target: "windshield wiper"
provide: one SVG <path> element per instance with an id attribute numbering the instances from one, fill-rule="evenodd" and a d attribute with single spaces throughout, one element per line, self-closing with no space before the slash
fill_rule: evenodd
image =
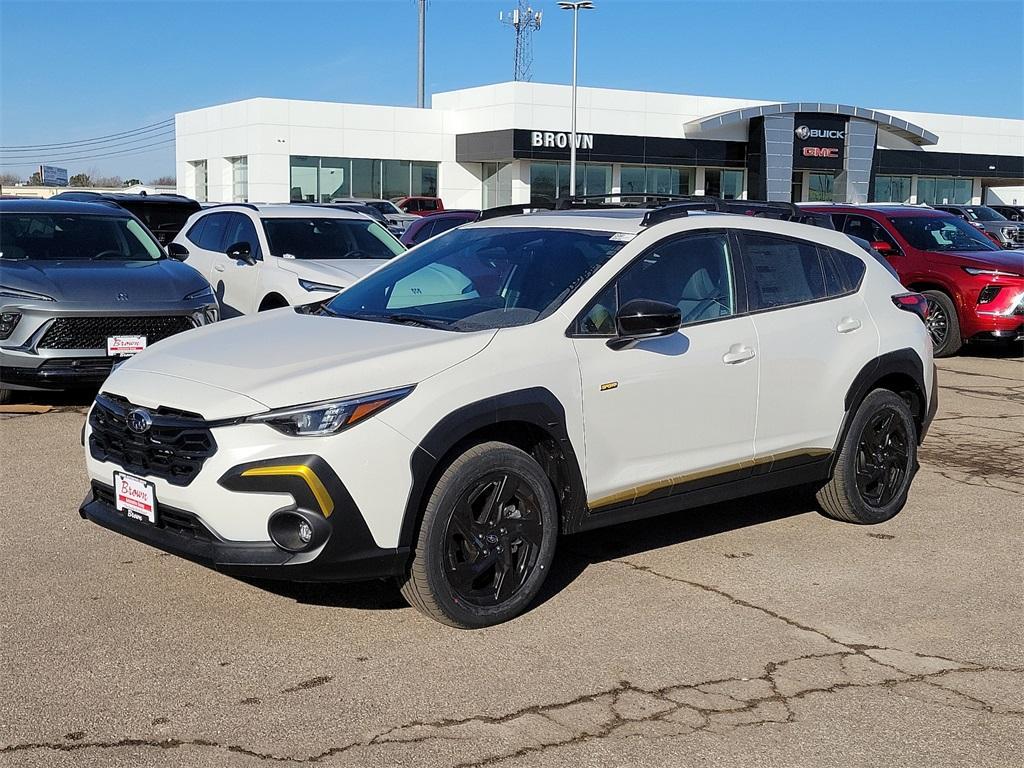
<path id="1" fill-rule="evenodd" d="M 424 327 L 442 330 L 451 330 L 451 321 L 446 321 L 429 318 L 413 314 L 393 314 L 380 316 L 388 322 L 404 324 L 419 325 Z"/>

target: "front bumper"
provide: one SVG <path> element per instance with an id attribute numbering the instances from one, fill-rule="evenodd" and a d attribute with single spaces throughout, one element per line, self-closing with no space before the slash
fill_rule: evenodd
<path id="1" fill-rule="evenodd" d="M 157 525 L 133 520 L 115 509 L 112 487 L 94 481 L 80 508 L 81 517 L 108 529 L 159 549 L 235 577 L 314 582 L 334 582 L 357 581 L 401 575 L 406 566 L 410 552 L 406 548 L 384 549 L 375 546 L 368 534 L 360 536 L 357 528 L 362 519 L 354 520 L 351 515 L 359 515 L 358 510 L 337 509 L 331 520 L 331 536 L 312 560 L 306 553 L 288 552 L 269 542 L 241 542 L 224 540 L 208 529 L 199 518 L 183 510 L 161 505 Z"/>

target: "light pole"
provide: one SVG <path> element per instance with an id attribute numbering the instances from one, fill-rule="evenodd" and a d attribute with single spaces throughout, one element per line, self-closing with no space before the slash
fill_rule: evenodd
<path id="1" fill-rule="evenodd" d="M 576 189 L 576 158 L 577 142 L 576 125 L 577 111 L 576 107 L 577 99 L 577 48 L 578 26 L 578 11 L 594 9 L 593 3 L 589 0 L 583 0 L 576 2 L 563 1 L 558 3 L 559 7 L 564 10 L 571 10 L 573 14 L 573 43 L 572 56 L 573 64 L 572 68 L 571 113 L 570 160 L 570 182 L 569 197 L 574 197 Z"/>

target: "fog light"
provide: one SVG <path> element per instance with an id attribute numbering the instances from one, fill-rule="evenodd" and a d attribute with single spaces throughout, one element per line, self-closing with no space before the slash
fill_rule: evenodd
<path id="1" fill-rule="evenodd" d="M 331 537 L 331 525 L 322 515 L 303 509 L 286 508 L 278 511 L 271 515 L 268 521 L 268 532 L 271 539 L 276 546 L 291 552 L 305 552 L 321 546 Z"/>
<path id="2" fill-rule="evenodd" d="M 0 339 L 6 339 L 10 337 L 21 318 L 20 313 L 9 312 L 0 314 Z"/>
<path id="3" fill-rule="evenodd" d="M 300 540 L 303 544 L 307 544 L 311 541 L 313 534 L 312 528 L 307 521 L 301 520 L 298 525 L 297 533 Z"/>

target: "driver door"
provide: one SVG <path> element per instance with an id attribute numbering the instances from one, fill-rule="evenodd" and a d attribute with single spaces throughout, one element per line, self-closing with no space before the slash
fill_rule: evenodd
<path id="1" fill-rule="evenodd" d="M 212 282 L 216 281 L 223 284 L 221 302 L 227 317 L 256 312 L 258 307 L 259 278 L 263 261 L 259 238 L 254 224 L 247 215 L 235 212 L 227 214 L 228 219 L 221 249 L 214 255 L 212 269 Z M 255 260 L 255 264 L 227 255 L 226 250 L 241 242 L 249 243 L 252 256 Z"/>
<path id="2" fill-rule="evenodd" d="M 725 231 L 704 231 L 667 238 L 642 254 L 585 309 L 571 333 L 582 377 L 586 483 L 589 503 L 595 508 L 651 499 L 694 488 L 693 482 L 712 486 L 748 470 L 753 454 L 759 366 L 756 335 L 751 317 L 737 316 L 742 309 L 736 277 L 733 241 Z M 613 350 L 607 343 L 614 334 L 614 316 L 619 307 L 634 299 L 655 299 L 679 306 L 683 322 L 680 330 L 670 336 L 640 341 L 627 349 Z"/>

